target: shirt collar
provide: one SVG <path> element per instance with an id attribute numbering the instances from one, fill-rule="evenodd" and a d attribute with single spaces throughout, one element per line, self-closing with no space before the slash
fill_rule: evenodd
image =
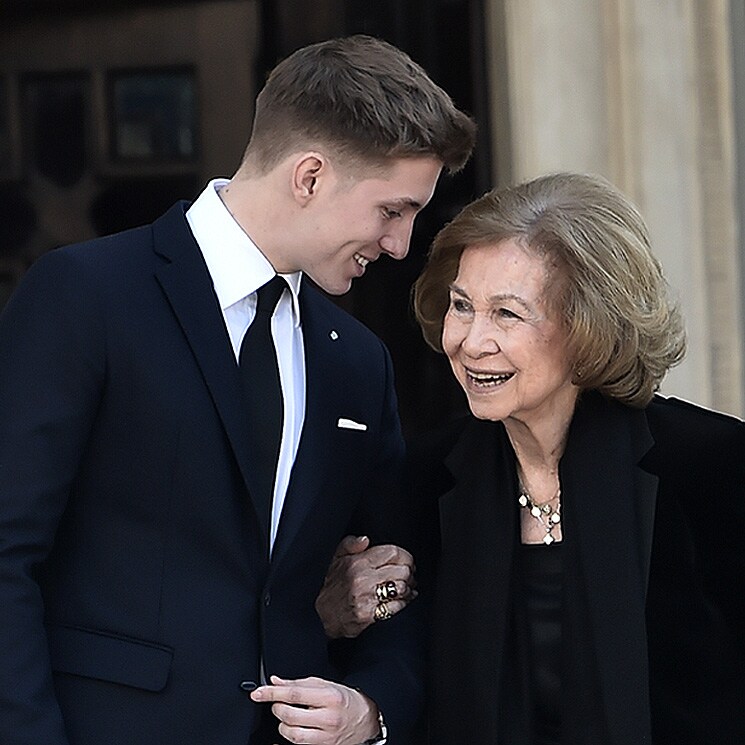
<path id="1" fill-rule="evenodd" d="M 228 179 L 213 179 L 186 212 L 186 218 L 207 265 L 219 303 L 223 310 L 241 301 L 271 279 L 276 272 L 271 264 L 231 214 L 218 195 L 220 189 L 228 183 Z M 288 284 L 292 298 L 294 326 L 300 325 L 299 296 L 302 273 L 298 271 L 290 274 L 281 274 Z"/>

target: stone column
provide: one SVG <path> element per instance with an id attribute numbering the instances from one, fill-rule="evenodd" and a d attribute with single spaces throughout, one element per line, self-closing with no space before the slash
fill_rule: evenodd
<path id="1" fill-rule="evenodd" d="M 625 191 L 639 206 L 650 227 L 654 249 L 683 308 L 689 336 L 689 350 L 686 360 L 668 375 L 662 391 L 736 414 L 743 414 L 743 354 L 733 121 L 731 52 L 726 0 L 561 0 L 490 0 L 488 17 L 493 47 L 503 49 L 504 69 L 491 68 L 492 78 L 507 78 L 493 104 L 496 138 L 509 132 L 509 180 L 519 180 L 559 169 L 601 173 Z"/>

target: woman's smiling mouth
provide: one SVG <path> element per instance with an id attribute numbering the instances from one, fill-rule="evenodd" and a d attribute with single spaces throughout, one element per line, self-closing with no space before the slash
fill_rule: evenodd
<path id="1" fill-rule="evenodd" d="M 475 388 L 484 389 L 495 388 L 505 383 L 512 378 L 516 374 L 514 372 L 504 373 L 496 373 L 478 372 L 465 369 L 466 374 L 469 385 Z"/>

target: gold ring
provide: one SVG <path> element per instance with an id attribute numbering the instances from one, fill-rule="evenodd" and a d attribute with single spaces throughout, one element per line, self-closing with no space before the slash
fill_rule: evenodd
<path id="1" fill-rule="evenodd" d="M 381 602 L 384 602 L 396 598 L 398 594 L 395 583 L 394 581 L 386 581 L 377 585 L 375 589 L 376 598 Z"/>
<path id="2" fill-rule="evenodd" d="M 392 615 L 385 602 L 381 602 L 375 607 L 374 614 L 374 621 L 381 621 L 391 619 Z"/>

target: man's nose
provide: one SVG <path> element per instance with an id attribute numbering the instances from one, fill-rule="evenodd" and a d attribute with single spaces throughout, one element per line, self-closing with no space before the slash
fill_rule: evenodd
<path id="1" fill-rule="evenodd" d="M 399 260 L 404 258 L 408 253 L 413 226 L 413 219 L 411 220 L 402 220 L 394 227 L 388 230 L 384 236 L 380 239 L 379 244 L 382 251 L 393 258 Z"/>

